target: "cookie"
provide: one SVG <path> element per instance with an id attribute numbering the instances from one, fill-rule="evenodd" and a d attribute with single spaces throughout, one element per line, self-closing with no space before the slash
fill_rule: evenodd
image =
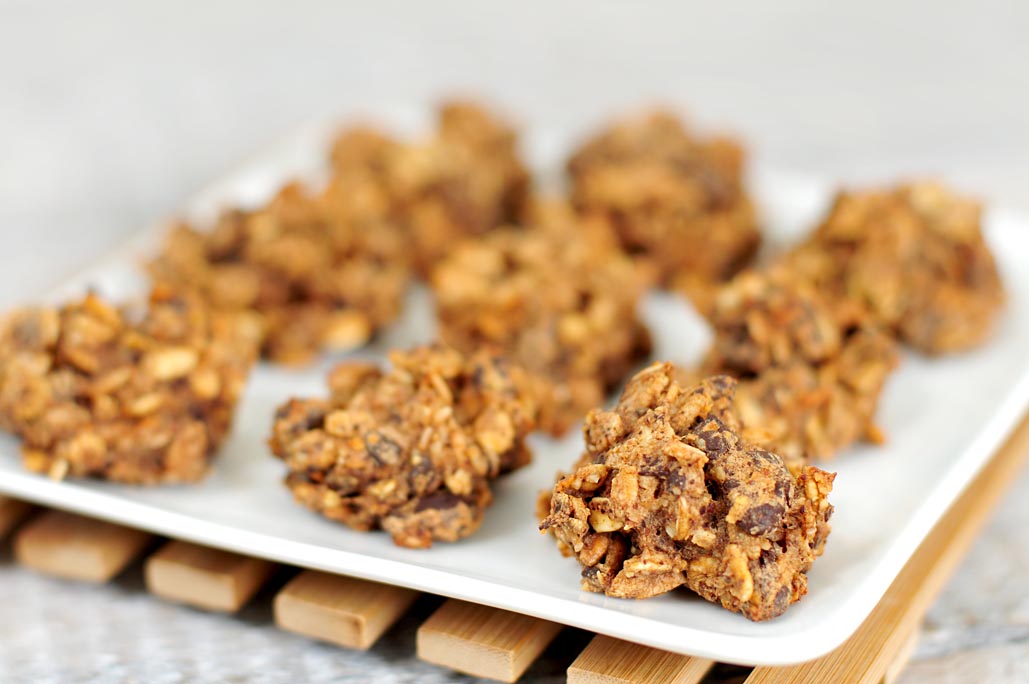
<path id="1" fill-rule="evenodd" d="M 492 499 L 490 481 L 529 462 L 531 455 L 524 438 L 532 428 L 535 413 L 521 370 L 484 351 L 466 356 L 450 348 L 438 345 L 390 353 L 390 369 L 367 363 L 340 364 L 329 376 L 330 396 L 325 399 L 291 399 L 277 410 L 270 443 L 273 453 L 284 461 L 289 471 L 285 482 L 298 502 L 327 517 L 363 531 L 381 528 L 389 533 L 397 545 L 423 549 L 436 541 L 456 541 L 476 532 Z"/>
<path id="2" fill-rule="evenodd" d="M 202 478 L 230 428 L 235 408 L 256 355 L 259 332 L 253 319 L 211 312 L 194 297 L 155 288 L 144 311 L 116 308 L 94 294 L 62 306 L 20 310 L 9 316 L 0 332 L 0 425 L 21 438 L 25 466 L 55 478 L 93 477 L 134 484 L 193 482 Z"/>
<path id="3" fill-rule="evenodd" d="M 742 439 L 733 407 L 734 380 L 725 376 L 711 377 L 692 387 L 680 385 L 674 365 L 657 363 L 635 375 L 612 410 L 595 410 L 588 416 L 585 429 L 586 450 L 572 473 L 558 480 L 552 492 L 549 514 L 540 525 L 556 537 L 560 550 L 580 561 L 583 589 L 623 598 L 648 598 L 685 586 L 708 600 L 756 621 L 777 617 L 807 592 L 807 572 L 825 547 L 832 508 L 828 501 L 834 475 L 807 465 L 792 472 L 779 456 Z"/>

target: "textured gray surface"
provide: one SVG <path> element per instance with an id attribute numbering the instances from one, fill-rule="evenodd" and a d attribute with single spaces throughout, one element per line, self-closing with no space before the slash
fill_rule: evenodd
<path id="1" fill-rule="evenodd" d="M 533 130 L 572 131 L 651 99 L 682 104 L 701 121 L 744 133 L 760 162 L 845 181 L 932 172 L 996 201 L 1029 209 L 1029 41 L 1029 4 L 962 0 L 937 6 L 881 0 L 843 5 L 809 0 L 737 3 L 520 2 L 497 5 L 450 0 L 435 3 L 241 2 L 40 2 L 0 0 L 0 234 L 4 251 L 0 280 L 0 306 L 23 300 L 116 245 L 138 227 L 166 216 L 197 189 L 295 125 L 315 115 L 391 102 L 421 103 L 451 91 L 482 93 L 505 105 Z M 261 607 L 235 620 L 161 604 L 141 592 L 137 573 L 110 587 L 84 587 L 42 579 L 0 563 L 0 682 L 429 682 L 464 681 L 413 659 L 413 620 L 368 654 L 345 652 L 274 631 Z M 932 613 L 928 630 L 904 682 L 1029 681 L 1029 478 L 1024 477 Z M 557 681 L 568 656 L 558 653 L 534 671 L 535 681 Z"/>

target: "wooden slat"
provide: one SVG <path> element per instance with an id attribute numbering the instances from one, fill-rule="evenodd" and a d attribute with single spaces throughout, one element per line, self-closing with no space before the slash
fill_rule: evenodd
<path id="1" fill-rule="evenodd" d="M 909 663 L 918 645 L 921 635 L 921 629 L 919 628 L 913 631 L 892 661 L 887 667 L 882 678 L 882 684 L 895 684 Z"/>
<path id="2" fill-rule="evenodd" d="M 14 541 L 14 553 L 18 562 L 39 572 L 64 578 L 92 582 L 104 582 L 113 578 L 144 550 L 152 538 L 148 533 L 60 511 L 47 511 L 27 523 L 16 535 Z"/>
<path id="3" fill-rule="evenodd" d="M 0 496 L 0 540 L 6 538 L 16 526 L 26 518 L 33 508 L 29 503 L 3 496 Z"/>
<path id="4" fill-rule="evenodd" d="M 809 682 L 853 682 L 857 684 L 876 684 L 881 681 L 891 664 L 901 655 L 906 642 L 920 623 L 926 611 L 954 571 L 997 503 L 1013 482 L 1029 448 L 1029 420 L 1027 418 L 967 488 L 922 543 L 865 622 L 844 644 L 828 655 L 810 662 L 790 667 L 757 667 L 747 680 L 747 684 L 795 684 Z"/>
<path id="5" fill-rule="evenodd" d="M 274 612 L 276 624 L 282 629 L 346 647 L 364 650 L 370 648 L 375 642 L 411 605 L 419 593 L 408 589 L 314 571 L 304 571 L 291 580 L 274 598 Z"/>
<path id="6" fill-rule="evenodd" d="M 604 636 L 598 634 L 569 667 L 567 673 L 567 684 L 698 684 L 714 663 L 709 660 L 676 654 Z"/>
<path id="7" fill-rule="evenodd" d="M 468 674 L 508 682 L 515 682 L 556 636 L 562 625 L 511 612 L 451 599 L 447 601 L 420 626 L 417 633 L 417 655 L 423 660 Z"/>
<path id="8" fill-rule="evenodd" d="M 235 612 L 244 606 L 268 579 L 276 566 L 271 562 L 185 542 L 172 540 L 145 561 L 144 574 L 148 590 L 159 597 L 212 611 Z"/>

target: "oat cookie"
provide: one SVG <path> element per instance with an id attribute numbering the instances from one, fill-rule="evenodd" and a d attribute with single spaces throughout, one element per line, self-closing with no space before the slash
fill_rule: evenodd
<path id="1" fill-rule="evenodd" d="M 750 261 L 760 242 L 755 213 L 743 184 L 744 151 L 736 142 L 722 138 L 701 139 L 688 132 L 676 116 L 662 110 L 620 121 L 584 144 L 567 163 L 573 201 L 582 213 L 603 218 L 615 229 L 626 252 L 654 264 L 663 284 L 686 289 L 687 294 L 703 296 L 711 284 L 727 279 Z"/>
<path id="2" fill-rule="evenodd" d="M 468 353 L 480 347 L 494 348 L 525 368 L 535 383 L 540 410 L 539 427 L 555 435 L 563 434 L 593 406 L 603 403 L 605 395 L 616 386 L 649 351 L 649 335 L 635 312 L 643 283 L 631 262 L 622 255 L 606 233 L 585 227 L 561 228 L 558 222 L 579 220 L 555 207 L 537 209 L 543 223 L 536 229 L 509 229 L 496 231 L 482 239 L 463 243 L 435 270 L 432 283 L 437 302 L 441 340 Z"/>
<path id="3" fill-rule="evenodd" d="M 832 297 L 848 298 L 864 306 L 871 317 L 915 349 L 933 355 L 972 348 L 989 338 L 1005 297 L 996 265 L 982 234 L 979 203 L 956 195 L 940 185 L 922 182 L 879 191 L 839 193 L 828 216 L 807 241 L 784 257 L 785 266 Z"/>
<path id="4" fill-rule="evenodd" d="M 335 143 L 332 155 L 335 172 L 345 185 L 359 178 L 363 186 L 369 179 L 392 220 L 403 226 L 418 272 L 427 276 L 432 267 L 462 238 L 481 235 L 496 227 L 519 221 L 527 198 L 529 175 L 518 154 L 516 132 L 510 125 L 481 106 L 470 102 L 452 101 L 440 107 L 435 133 L 425 141 L 402 142 L 365 128 L 346 131 Z"/>
<path id="5" fill-rule="evenodd" d="M 844 299 L 826 300 L 812 286 L 782 269 L 775 268 L 760 272 L 746 271 L 718 291 L 710 318 L 714 331 L 714 342 L 699 371 L 700 376 L 727 374 L 739 379 L 735 403 L 748 438 L 777 453 L 789 463 L 802 463 L 812 459 L 826 459 L 860 439 L 880 440 L 883 436 L 873 422 L 878 400 L 887 379 L 900 359 L 894 339 L 863 317 L 861 308 Z"/>
<path id="6" fill-rule="evenodd" d="M 807 592 L 807 570 L 821 553 L 830 529 L 828 521 L 833 509 L 827 499 L 834 475 L 807 465 L 793 473 L 776 454 L 742 440 L 731 402 L 735 381 L 725 376 L 712 377 L 691 388 L 679 385 L 673 365 L 657 363 L 636 375 L 628 384 L 616 408 L 594 411 L 588 416 L 585 429 L 586 451 L 573 472 L 555 484 L 549 512 L 540 529 L 552 531 L 563 553 L 575 556 L 582 566 L 582 588 L 616 597 L 647 598 L 683 586 L 754 621 L 777 617 Z"/>
<path id="7" fill-rule="evenodd" d="M 399 546 L 427 548 L 435 541 L 455 541 L 476 532 L 492 499 L 489 481 L 529 462 L 531 455 L 524 441 L 535 413 L 520 370 L 498 357 L 482 351 L 468 356 L 446 347 L 434 346 L 390 353 L 392 368 L 384 370 L 376 364 L 355 362 L 338 365 L 329 378 L 331 393 L 328 399 L 292 399 L 278 409 L 270 442 L 272 450 L 288 467 L 287 485 L 301 504 L 357 530 L 385 529 Z"/>
<path id="8" fill-rule="evenodd" d="M 297 184 L 286 185 L 266 206 L 251 211 L 235 210 L 224 213 L 210 230 L 199 230 L 183 223 L 168 233 L 162 252 L 149 266 L 155 282 L 196 292 L 217 311 L 249 311 L 259 315 L 264 329 L 263 355 L 273 361 L 291 364 L 306 363 L 322 351 L 344 351 L 363 345 L 381 328 L 397 317 L 411 275 L 402 234 L 384 215 L 375 200 L 363 196 L 357 183 L 347 189 L 331 183 L 324 191 L 311 191 Z"/>
<path id="9" fill-rule="evenodd" d="M 237 316 L 210 313 L 197 299 L 158 288 L 153 291 L 145 313 L 117 309 L 94 294 L 63 306 L 21 310 L 10 315 L 0 331 L 0 425 L 22 438 L 25 466 L 53 477 L 95 477 L 133 484 L 150 484 L 197 481 L 205 475 L 215 452 L 229 431 L 235 406 L 256 353 L 258 333 L 255 323 Z"/>

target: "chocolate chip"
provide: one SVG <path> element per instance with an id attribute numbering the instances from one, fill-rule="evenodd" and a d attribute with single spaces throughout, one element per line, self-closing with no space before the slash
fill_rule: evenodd
<path id="1" fill-rule="evenodd" d="M 365 447 L 369 455 L 380 465 L 393 465 L 399 462 L 401 456 L 402 450 L 401 446 L 378 431 L 373 431 L 364 438 Z"/>
<path id="2" fill-rule="evenodd" d="M 310 407 L 306 414 L 302 416 L 302 420 L 292 427 L 292 432 L 308 431 L 313 429 L 320 428 L 324 425 L 325 411 L 320 408 L 316 408 Z M 277 411 L 276 418 L 287 418 L 292 408 L 292 403 L 288 403 Z M 279 416 L 280 411 L 283 415 Z"/>
<path id="3" fill-rule="evenodd" d="M 686 476 L 679 470 L 671 470 L 668 474 L 665 480 L 666 486 L 669 491 L 676 493 L 681 493 L 684 489 L 686 485 Z"/>
<path id="4" fill-rule="evenodd" d="M 720 455 L 726 451 L 727 447 L 726 441 L 719 431 L 716 430 L 712 431 L 706 431 L 698 433 L 704 443 L 704 449 L 710 457 L 715 457 Z"/>
<path id="5" fill-rule="evenodd" d="M 464 501 L 462 498 L 446 490 L 439 490 L 421 499 L 415 508 L 416 512 L 428 510 L 444 510 L 456 507 Z"/>
<path id="6" fill-rule="evenodd" d="M 750 508 L 737 522 L 737 526 L 749 534 L 765 536 L 781 525 L 784 508 L 779 504 L 765 503 Z"/>
<path id="7" fill-rule="evenodd" d="M 790 587 L 784 586 L 777 592 L 773 602 L 773 616 L 782 614 L 788 608 L 792 594 Z"/>
<path id="8" fill-rule="evenodd" d="M 773 453 L 763 449 L 758 448 L 754 448 L 749 452 L 756 458 L 769 463 L 777 464 L 781 462 L 781 457 Z"/>

